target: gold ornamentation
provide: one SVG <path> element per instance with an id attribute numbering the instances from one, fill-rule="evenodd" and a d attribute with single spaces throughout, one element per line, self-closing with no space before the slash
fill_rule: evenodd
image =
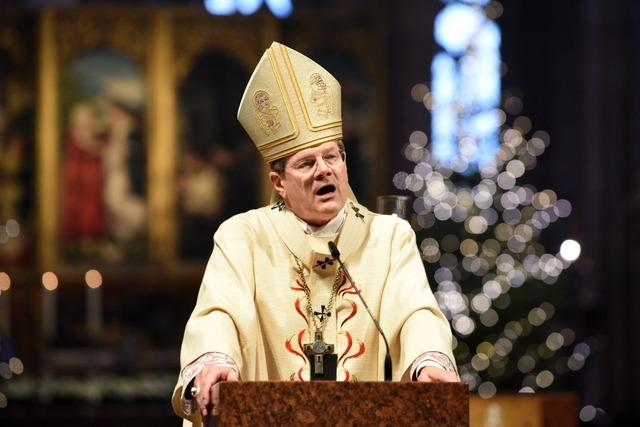
<path id="1" fill-rule="evenodd" d="M 151 35 L 149 30 L 152 16 L 142 11 L 132 11 L 127 14 L 120 13 L 116 8 L 98 8 L 94 9 L 83 9 L 76 11 L 57 11 L 57 38 L 59 49 L 59 63 L 64 66 L 77 55 L 99 48 L 107 48 L 126 55 L 135 61 L 141 68 L 145 69 L 149 43 Z"/>
<path id="2" fill-rule="evenodd" d="M 320 115 L 326 116 L 333 111 L 333 107 L 332 98 L 325 81 L 319 73 L 313 73 L 309 79 L 312 90 L 310 102 L 316 105 L 316 113 Z"/>
<path id="3" fill-rule="evenodd" d="M 266 135 L 274 134 L 281 126 L 279 119 L 279 111 L 277 107 L 272 105 L 271 104 L 270 96 L 268 92 L 264 90 L 258 90 L 254 95 L 254 105 L 256 117 L 256 120 L 259 126 Z"/>
<path id="4" fill-rule="evenodd" d="M 181 82 L 188 76 L 199 59 L 213 53 L 222 54 L 239 62 L 245 70 L 252 70 L 256 63 L 260 58 L 261 51 L 256 48 L 254 41 L 260 39 L 262 27 L 256 24 L 239 26 L 233 23 L 196 13 L 190 8 L 176 8 L 172 20 L 173 24 L 174 44 L 179 50 L 181 54 L 174 56 L 174 65 L 176 81 Z M 252 18 L 247 18 L 248 22 Z"/>
<path id="5" fill-rule="evenodd" d="M 296 268 L 300 281 L 298 282 L 302 288 L 305 294 L 307 319 L 311 318 L 316 332 L 322 332 L 324 329 L 333 307 L 338 290 L 342 284 L 342 277 L 343 273 L 341 267 L 337 269 L 332 289 L 331 296 L 327 305 L 322 307 L 320 324 L 317 323 L 312 306 L 311 299 L 311 292 L 304 276 L 304 270 L 302 264 L 294 254 L 294 259 L 296 264 Z M 328 311 L 329 315 L 326 314 Z"/>

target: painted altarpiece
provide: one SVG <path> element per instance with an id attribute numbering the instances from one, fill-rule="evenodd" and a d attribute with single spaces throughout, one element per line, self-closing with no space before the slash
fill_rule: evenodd
<path id="1" fill-rule="evenodd" d="M 184 321 L 193 304 L 191 298 L 175 298 L 180 293 L 195 295 L 211 248 L 213 231 L 225 217 L 267 203 L 270 191 L 263 163 L 234 117 L 248 77 L 271 41 L 278 40 L 327 64 L 326 68 L 343 81 L 345 135 L 352 181 L 361 201 L 373 208 L 374 198 L 384 190 L 382 161 L 385 145 L 383 66 L 384 53 L 372 34 L 379 34 L 369 21 L 346 16 L 334 18 L 331 25 L 346 29 L 340 35 L 316 24 L 317 19 L 303 15 L 281 22 L 265 11 L 253 16 L 212 17 L 191 6 L 161 8 L 97 6 L 67 9 L 46 9 L 32 16 L 33 50 L 24 56 L 37 65 L 34 74 L 37 89 L 36 120 L 31 126 L 34 146 L 30 176 L 35 190 L 29 213 L 38 244 L 32 250 L 31 268 L 23 282 L 32 294 L 42 294 L 41 272 L 53 271 L 59 279 L 56 308 L 66 307 L 58 320 L 52 349 L 87 345 L 86 271 L 96 269 L 102 274 L 103 286 L 101 334 L 90 337 L 107 348 L 126 342 L 142 351 L 153 351 L 157 358 L 173 361 Z M 105 177 L 92 198 L 107 216 L 84 230 L 67 200 L 74 190 L 69 177 L 75 155 L 70 136 L 75 133 L 86 138 L 82 160 L 91 158 L 97 171 L 105 168 L 105 162 L 116 163 L 110 178 L 119 198 L 107 202 Z M 43 335 L 41 307 L 23 310 L 33 319 L 20 327 Z M 163 331 L 150 341 L 141 341 L 154 326 L 145 326 L 145 319 L 162 319 Z M 124 205 L 128 213 L 121 222 L 110 222 Z M 140 305 L 155 308 L 145 317 L 140 317 Z M 65 231 L 65 220 L 73 226 Z"/>

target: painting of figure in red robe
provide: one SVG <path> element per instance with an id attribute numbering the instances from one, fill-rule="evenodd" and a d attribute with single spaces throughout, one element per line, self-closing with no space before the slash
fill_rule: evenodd
<path id="1" fill-rule="evenodd" d="M 61 96 L 64 121 L 61 155 L 60 241 L 65 262 L 77 262 L 134 263 L 145 259 L 147 228 L 146 161 L 141 117 L 145 106 L 144 79 L 138 65 L 126 56 L 109 49 L 98 49 L 76 56 L 64 71 Z"/>

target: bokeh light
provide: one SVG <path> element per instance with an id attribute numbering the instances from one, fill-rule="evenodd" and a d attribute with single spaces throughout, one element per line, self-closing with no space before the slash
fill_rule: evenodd
<path id="1" fill-rule="evenodd" d="M 501 294 L 501 287 L 499 283 L 495 280 L 489 280 L 483 284 L 482 290 L 483 294 L 492 299 L 494 299 L 498 298 Z"/>
<path id="2" fill-rule="evenodd" d="M 427 85 L 423 83 L 419 83 L 414 85 L 411 89 L 411 96 L 414 101 L 419 102 L 423 102 L 424 98 L 429 94 L 429 89 Z"/>
<path id="3" fill-rule="evenodd" d="M 456 331 L 462 335 L 470 335 L 475 329 L 475 323 L 473 319 L 468 316 L 464 315 L 459 315 L 453 318 L 453 327 Z"/>
<path id="4" fill-rule="evenodd" d="M 6 291 L 10 289 L 11 285 L 11 281 L 10 277 L 7 273 L 3 272 L 0 272 L 0 291 Z"/>
<path id="5" fill-rule="evenodd" d="M 484 313 L 489 309 L 491 305 L 491 301 L 486 295 L 482 294 L 478 294 L 474 296 L 471 302 L 471 306 L 474 311 L 478 313 Z"/>
<path id="6" fill-rule="evenodd" d="M 94 269 L 91 269 L 85 273 L 85 282 L 87 286 L 93 289 L 100 287 L 102 284 L 102 276 L 100 272 Z"/>
<path id="7" fill-rule="evenodd" d="M 488 310 L 480 314 L 480 322 L 486 327 L 490 327 L 494 326 L 498 323 L 499 319 L 499 315 L 496 311 L 492 309 L 488 309 Z"/>
<path id="8" fill-rule="evenodd" d="M 586 358 L 591 354 L 591 350 L 590 346 L 586 343 L 582 342 L 582 343 L 577 344 L 574 349 L 574 354 L 578 354 Z"/>
<path id="9" fill-rule="evenodd" d="M 553 374 L 549 371 L 547 370 L 543 370 L 537 375 L 536 380 L 536 384 L 541 388 L 548 388 L 553 382 L 555 378 Z"/>
<path id="10" fill-rule="evenodd" d="M 518 360 L 517 365 L 519 371 L 523 373 L 527 373 L 533 370 L 536 363 L 534 358 L 528 355 L 524 355 Z"/>
<path id="11" fill-rule="evenodd" d="M 24 367 L 23 363 L 20 359 L 16 357 L 13 357 L 9 359 L 9 364 L 8 364 L 11 371 L 16 375 L 20 375 L 24 372 Z"/>
<path id="12" fill-rule="evenodd" d="M 465 223 L 465 227 L 469 233 L 476 234 L 481 234 L 487 231 L 488 226 L 488 222 L 484 217 L 480 216 L 474 216 L 469 218 Z"/>
<path id="13" fill-rule="evenodd" d="M 45 272 L 42 276 L 42 283 L 43 285 L 46 290 L 51 291 L 55 290 L 58 286 L 58 279 L 54 272 Z"/>
<path id="14" fill-rule="evenodd" d="M 582 407 L 579 413 L 579 417 L 581 421 L 585 422 L 589 422 L 593 420 L 595 417 L 597 413 L 597 411 L 595 407 L 591 405 L 587 405 L 583 407 Z"/>
<path id="15" fill-rule="evenodd" d="M 471 239 L 466 239 L 460 243 L 460 251 L 462 255 L 467 256 L 475 256 L 477 253 L 479 248 L 477 243 L 475 240 Z"/>
<path id="16" fill-rule="evenodd" d="M 13 238 L 19 237 L 18 236 L 20 232 L 20 226 L 17 220 L 13 219 L 9 219 L 6 223 L 5 227 L 5 231 L 8 237 Z"/>
<path id="17" fill-rule="evenodd" d="M 474 355 L 472 359 L 471 363 L 473 367 L 476 371 L 480 371 L 484 370 L 488 368 L 490 363 L 489 359 L 486 354 L 481 353 L 477 353 L 479 354 Z"/>
<path id="18" fill-rule="evenodd" d="M 531 130 L 532 126 L 532 122 L 531 121 L 528 117 L 524 116 L 519 116 L 514 119 L 513 125 L 517 130 L 523 134 L 527 133 Z"/>
<path id="19" fill-rule="evenodd" d="M 497 389 L 494 383 L 492 382 L 483 382 L 478 388 L 478 393 L 480 397 L 484 399 L 488 399 L 492 397 L 496 394 Z"/>
<path id="20" fill-rule="evenodd" d="M 534 307 L 536 308 L 531 309 L 528 315 L 527 319 L 531 325 L 538 326 L 542 324 L 547 318 L 545 311 L 538 307 Z"/>
<path id="21" fill-rule="evenodd" d="M 567 365 L 569 369 L 573 371 L 577 371 L 581 369 L 584 365 L 585 361 L 585 357 L 583 355 L 579 354 L 574 354 L 569 357 L 569 358 L 567 362 Z"/>
<path id="22" fill-rule="evenodd" d="M 581 248 L 580 244 L 576 241 L 571 239 L 567 239 L 561 244 L 560 251 L 560 256 L 564 259 L 568 261 L 573 262 L 579 258 L 581 252 Z"/>
<path id="23" fill-rule="evenodd" d="M 561 334 L 557 332 L 552 332 L 547 338 L 545 342 L 548 348 L 554 351 L 558 350 L 562 347 L 564 343 L 564 339 L 562 335 Z"/>

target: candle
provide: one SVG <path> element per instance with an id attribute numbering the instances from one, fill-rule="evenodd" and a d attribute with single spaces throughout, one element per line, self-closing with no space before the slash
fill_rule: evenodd
<path id="1" fill-rule="evenodd" d="M 85 281 L 87 285 L 86 292 L 87 322 L 87 329 L 92 339 L 100 339 L 102 332 L 102 275 L 96 270 L 90 270 L 85 273 Z"/>
<path id="2" fill-rule="evenodd" d="M 46 343 L 51 343 L 56 339 L 57 327 L 57 296 L 58 278 L 53 272 L 47 272 L 42 275 L 43 292 L 42 299 L 42 317 L 44 338 Z"/>
<path id="3" fill-rule="evenodd" d="M 10 278 L 6 272 L 0 272 L 0 336 L 10 337 L 11 333 L 11 308 L 10 295 L 9 291 L 11 284 Z"/>

